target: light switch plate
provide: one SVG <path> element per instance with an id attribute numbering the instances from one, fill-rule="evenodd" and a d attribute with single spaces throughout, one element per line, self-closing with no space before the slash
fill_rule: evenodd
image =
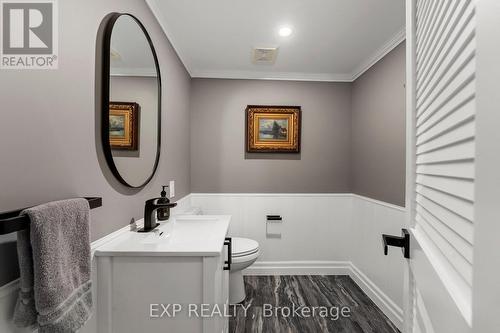
<path id="1" fill-rule="evenodd" d="M 169 183 L 169 188 L 170 192 L 169 197 L 171 198 L 175 197 L 175 181 L 173 180 L 172 179 Z"/>

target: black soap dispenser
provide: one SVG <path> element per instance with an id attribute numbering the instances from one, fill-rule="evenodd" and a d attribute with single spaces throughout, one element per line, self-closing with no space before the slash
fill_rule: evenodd
<path id="1" fill-rule="evenodd" d="M 170 207 L 165 207 L 157 209 L 157 220 L 161 221 L 165 221 L 169 219 L 170 215 Z M 157 202 L 159 204 L 163 204 L 168 203 L 171 201 L 167 198 L 167 194 L 164 188 L 168 188 L 168 186 L 162 186 L 161 197 L 162 198 L 159 198 Z"/>

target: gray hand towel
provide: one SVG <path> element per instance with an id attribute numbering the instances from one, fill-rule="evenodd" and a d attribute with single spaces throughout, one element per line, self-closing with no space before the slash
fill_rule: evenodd
<path id="1" fill-rule="evenodd" d="M 24 327 L 37 325 L 39 333 L 75 332 L 82 327 L 92 313 L 91 277 L 89 219 L 90 214 L 88 201 L 84 199 L 72 199 L 61 201 L 53 202 L 27 209 L 22 213 L 29 216 L 31 222 L 29 231 L 18 231 L 18 250 L 21 278 L 21 288 L 15 310 L 14 317 L 14 322 L 17 326 Z"/>

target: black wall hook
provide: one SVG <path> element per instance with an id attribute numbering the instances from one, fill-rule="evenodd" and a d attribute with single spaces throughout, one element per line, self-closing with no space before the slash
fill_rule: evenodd
<path id="1" fill-rule="evenodd" d="M 387 255 L 388 253 L 388 246 L 393 246 L 402 248 L 404 257 L 406 258 L 410 258 L 410 234 L 408 230 L 406 229 L 402 229 L 402 237 L 383 234 L 382 236 L 382 240 L 384 249 L 384 254 Z"/>

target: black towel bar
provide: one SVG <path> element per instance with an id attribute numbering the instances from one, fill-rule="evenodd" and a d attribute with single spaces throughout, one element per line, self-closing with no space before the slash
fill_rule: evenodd
<path id="1" fill-rule="evenodd" d="M 0 213 L 0 235 L 3 235 L 18 231 L 23 230 L 28 228 L 30 223 L 28 216 L 19 214 L 26 208 Z M 102 197 L 86 197 L 89 203 L 90 209 L 98 208 L 102 206 Z"/>

